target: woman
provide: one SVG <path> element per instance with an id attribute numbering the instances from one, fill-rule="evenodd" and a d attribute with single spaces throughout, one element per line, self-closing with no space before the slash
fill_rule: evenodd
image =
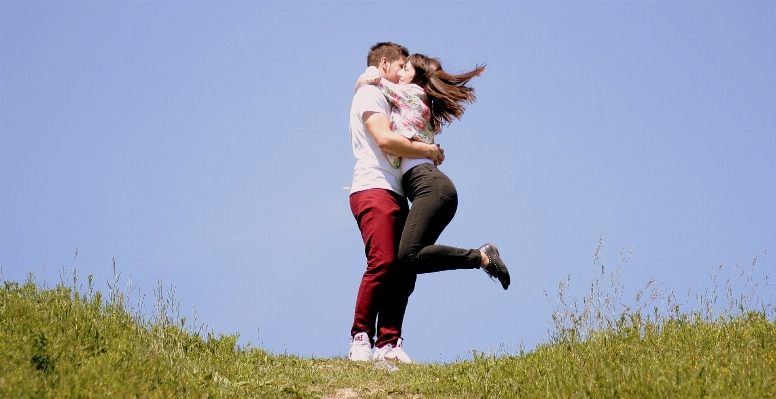
<path id="1" fill-rule="evenodd" d="M 456 189 L 451 180 L 429 159 L 403 159 L 391 154 L 387 154 L 393 166 L 401 169 L 403 174 L 402 183 L 406 194 L 412 204 L 400 241 L 398 256 L 419 274 L 448 270 L 481 268 L 492 278 L 497 278 L 505 291 L 510 283 L 509 273 L 494 244 L 486 244 L 477 249 L 465 249 L 435 244 L 439 236 L 455 215 L 458 202 Z M 486 68 L 482 65 L 469 72 L 457 75 L 449 74 L 442 69 L 439 60 L 419 54 L 413 54 L 408 58 L 404 68 L 399 74 L 401 83 L 395 84 L 379 77 L 379 73 L 375 67 L 370 67 L 359 79 L 356 89 L 365 84 L 376 84 L 394 107 L 390 117 L 392 130 L 411 140 L 433 143 L 435 135 L 441 133 L 442 126 L 462 117 L 464 110 L 463 103 L 472 103 L 475 99 L 474 89 L 466 85 L 471 79 L 482 74 Z"/>

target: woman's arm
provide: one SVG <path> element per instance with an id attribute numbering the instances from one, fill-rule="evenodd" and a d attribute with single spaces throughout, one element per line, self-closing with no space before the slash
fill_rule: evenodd
<path id="1" fill-rule="evenodd" d="M 402 85 L 391 82 L 385 79 L 380 79 L 377 85 L 378 87 L 391 104 L 398 108 L 403 104 L 408 104 L 417 102 L 417 98 L 423 91 L 416 85 Z"/>
<path id="2" fill-rule="evenodd" d="M 378 69 L 373 66 L 369 66 L 366 70 L 362 75 L 360 75 L 356 83 L 355 90 L 356 92 L 361 87 L 366 84 L 376 84 L 380 79 L 380 73 Z"/>
<path id="3" fill-rule="evenodd" d="M 356 85 L 354 91 L 355 92 L 357 92 L 359 88 L 360 88 L 367 83 L 366 82 L 364 78 L 364 74 L 360 75 L 356 83 Z"/>
<path id="4" fill-rule="evenodd" d="M 364 85 L 369 84 L 377 86 L 392 105 L 398 108 L 404 103 L 409 104 L 417 103 L 418 97 L 424 93 L 422 89 L 418 86 L 413 84 L 409 85 L 403 85 L 391 82 L 381 77 L 379 70 L 375 66 L 370 66 L 365 71 L 358 79 L 356 83 L 355 92 Z"/>

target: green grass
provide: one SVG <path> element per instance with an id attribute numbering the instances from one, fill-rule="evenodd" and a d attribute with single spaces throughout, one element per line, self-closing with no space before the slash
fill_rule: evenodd
<path id="1" fill-rule="evenodd" d="M 98 292 L 83 294 L 61 284 L 52 289 L 36 285 L 30 277 L 26 283 L 4 282 L 0 290 L 0 397 L 153 397 L 384 398 L 474 398 L 673 397 L 776 398 L 776 324 L 765 312 L 747 311 L 710 318 L 697 313 L 676 314 L 658 319 L 642 318 L 640 312 L 622 313 L 620 318 L 604 327 L 582 330 L 579 317 L 564 320 L 556 314 L 559 330 L 553 340 L 526 353 L 495 356 L 475 352 L 473 360 L 444 364 L 401 365 L 393 372 L 368 363 L 355 363 L 341 358 L 327 359 L 271 354 L 259 348 L 238 348 L 236 335 L 204 334 L 182 321 L 162 315 L 149 322 L 127 310 L 122 295 L 112 291 L 108 301 Z"/>

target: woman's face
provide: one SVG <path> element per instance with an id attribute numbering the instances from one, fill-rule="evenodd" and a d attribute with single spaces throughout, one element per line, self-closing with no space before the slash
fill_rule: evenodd
<path id="1" fill-rule="evenodd" d="M 406 62 L 404 67 L 399 73 L 400 84 L 410 84 L 413 80 L 415 76 L 415 69 L 411 62 Z"/>

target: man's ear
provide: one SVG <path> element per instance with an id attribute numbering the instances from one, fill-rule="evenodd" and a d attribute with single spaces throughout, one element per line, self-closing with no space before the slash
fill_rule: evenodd
<path id="1" fill-rule="evenodd" d="M 389 68 L 390 63 L 387 57 L 382 57 L 380 60 L 378 69 L 380 70 L 381 74 L 381 75 L 385 75 L 388 71 L 388 66 Z"/>

